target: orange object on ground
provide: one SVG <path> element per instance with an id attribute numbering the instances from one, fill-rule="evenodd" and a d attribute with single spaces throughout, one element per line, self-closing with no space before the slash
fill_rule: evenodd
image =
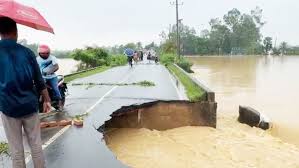
<path id="1" fill-rule="evenodd" d="M 74 119 L 73 121 L 75 122 L 73 124 L 80 127 L 83 126 L 83 120 Z"/>
<path id="2" fill-rule="evenodd" d="M 41 122 L 40 124 L 40 128 L 43 128 L 41 129 L 49 127 L 49 123 L 47 122 Z"/>
<path id="3" fill-rule="evenodd" d="M 63 126 L 72 125 L 72 121 L 70 120 L 62 120 L 58 122 L 58 126 Z"/>

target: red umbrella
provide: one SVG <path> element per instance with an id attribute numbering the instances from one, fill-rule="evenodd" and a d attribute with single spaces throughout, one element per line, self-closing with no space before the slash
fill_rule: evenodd
<path id="1" fill-rule="evenodd" d="M 44 18 L 38 11 L 31 7 L 26 6 L 14 1 L 15 0 L 0 0 L 0 17 L 8 17 L 14 20 L 18 23 L 35 29 L 40 30 L 46 31 L 54 34 L 53 28 L 52 28 Z"/>

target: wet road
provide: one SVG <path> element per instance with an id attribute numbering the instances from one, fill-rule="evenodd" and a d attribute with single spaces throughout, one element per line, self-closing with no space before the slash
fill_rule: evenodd
<path id="1" fill-rule="evenodd" d="M 164 66 L 153 64 L 148 64 L 144 63 L 131 68 L 127 66 L 113 68 L 105 72 L 73 81 L 73 83 L 131 83 L 146 80 L 154 82 L 157 85 L 153 87 L 127 86 L 95 86 L 91 87 L 85 86 L 73 86 L 69 83 L 69 94 L 66 101 L 66 116 L 62 116 L 58 113 L 59 118 L 78 115 L 87 112 L 90 114 L 85 118 L 84 128 L 77 128 L 73 126 L 56 129 L 49 129 L 43 130 L 44 151 L 48 168 L 64 168 L 68 167 L 77 168 L 87 167 L 91 168 L 104 167 L 114 168 L 115 167 L 127 167 L 116 159 L 112 152 L 106 146 L 101 133 L 97 132 L 97 128 L 110 118 L 111 113 L 123 106 L 147 102 L 155 100 L 177 100 L 185 96 L 176 88 L 175 83 L 168 71 Z M 27 164 L 32 167 L 31 161 Z"/>

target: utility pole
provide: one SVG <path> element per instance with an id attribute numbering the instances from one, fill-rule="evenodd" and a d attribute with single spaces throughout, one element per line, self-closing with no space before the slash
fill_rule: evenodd
<path id="1" fill-rule="evenodd" d="M 177 2 L 172 2 L 171 5 L 175 5 L 176 7 L 176 27 L 177 41 L 176 39 L 177 43 L 177 54 L 180 59 L 181 52 L 180 51 L 180 46 L 181 48 L 180 43 L 180 39 L 179 24 L 179 5 L 183 5 L 183 3 L 179 4 L 178 0 L 175 1 Z"/>

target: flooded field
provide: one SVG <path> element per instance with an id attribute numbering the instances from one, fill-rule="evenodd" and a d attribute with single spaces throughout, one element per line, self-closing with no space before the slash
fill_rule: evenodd
<path id="1" fill-rule="evenodd" d="M 250 106 L 267 115 L 274 123 L 274 127 L 271 131 L 272 134 L 279 137 L 285 141 L 299 146 L 299 126 L 298 117 L 299 117 L 297 104 L 299 103 L 299 80 L 298 76 L 299 68 L 299 56 L 248 56 L 246 57 L 211 57 L 189 58 L 194 64 L 193 70 L 195 71 L 194 77 L 195 76 L 217 93 L 216 94 L 216 98 L 218 103 L 218 113 L 230 114 L 235 116 L 238 115 L 238 106 L 243 105 Z"/>

